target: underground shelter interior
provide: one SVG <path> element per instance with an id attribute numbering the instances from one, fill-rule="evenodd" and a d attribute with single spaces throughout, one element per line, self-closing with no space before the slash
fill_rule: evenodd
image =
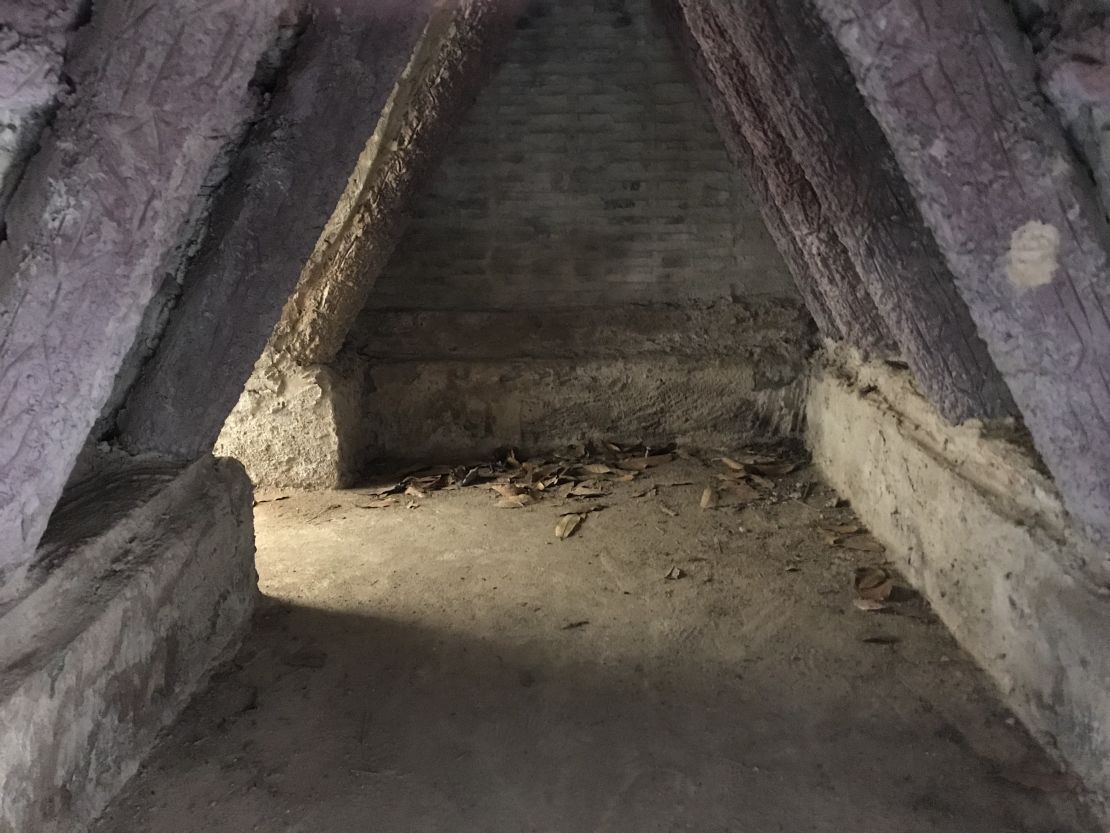
<path id="1" fill-rule="evenodd" d="M 1110 0 L 0 0 L 0 833 L 1096 833 L 1110 826 Z"/>

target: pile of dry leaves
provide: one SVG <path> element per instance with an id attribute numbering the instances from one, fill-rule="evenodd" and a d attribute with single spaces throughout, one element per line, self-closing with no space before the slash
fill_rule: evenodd
<path id="1" fill-rule="evenodd" d="M 600 444 L 570 449 L 566 454 L 522 462 L 511 450 L 491 461 L 457 466 L 434 466 L 404 471 L 388 484 L 365 492 L 374 499 L 360 508 L 372 509 L 403 505 L 416 509 L 431 492 L 476 486 L 490 489 L 499 508 L 516 509 L 554 498 L 569 509 L 561 513 L 554 534 L 562 540 L 573 536 L 589 514 L 607 508 L 604 504 L 595 502 L 608 496 L 615 482 L 630 482 L 680 456 L 691 456 L 670 444 L 663 446 L 607 441 Z M 779 456 L 758 452 L 742 452 L 730 457 L 718 458 L 721 469 L 704 489 L 700 505 L 703 510 L 742 505 L 759 499 L 777 499 L 775 478 L 796 470 L 803 462 L 782 460 Z M 658 498 L 662 488 L 693 485 L 693 481 L 657 483 L 631 496 L 635 498 Z M 660 511 L 673 516 L 679 512 L 660 501 Z"/>

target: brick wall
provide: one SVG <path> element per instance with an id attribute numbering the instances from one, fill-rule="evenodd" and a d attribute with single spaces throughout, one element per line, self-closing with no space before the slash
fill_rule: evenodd
<path id="1" fill-rule="evenodd" d="M 574 307 L 627 302 L 652 303 L 764 294 L 794 296 L 794 287 L 764 227 L 747 186 L 730 163 L 720 139 L 645 0 L 541 0 L 532 4 L 501 70 L 477 99 L 441 168 L 414 207 L 413 223 L 371 296 L 370 308 L 450 309 Z"/>

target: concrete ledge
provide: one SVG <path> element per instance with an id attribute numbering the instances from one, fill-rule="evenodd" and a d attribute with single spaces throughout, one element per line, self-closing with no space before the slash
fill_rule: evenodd
<path id="1" fill-rule="evenodd" d="M 1108 820 L 1106 797 L 1110 795 L 1110 598 L 1106 555 L 1075 534 L 1051 481 L 1042 473 L 1034 456 L 1012 440 L 1000 438 L 974 424 L 953 427 L 942 421 L 913 387 L 904 371 L 825 356 L 816 366 L 808 397 L 808 441 L 818 466 L 889 549 L 890 558 L 927 597 L 958 640 L 993 677 L 1010 707 L 1051 752 L 1075 771 L 1095 795 L 1095 803 Z"/>
<path id="2" fill-rule="evenodd" d="M 5 833 L 81 833 L 134 772 L 164 726 L 174 720 L 213 667 L 236 646 L 252 612 L 256 590 L 250 484 L 240 464 L 206 457 L 185 468 L 159 459 L 129 459 L 67 489 L 37 555 L 35 589 L 0 613 L 0 832 Z"/>
<path id="3" fill-rule="evenodd" d="M 241 460 L 255 486 L 331 489 L 349 486 L 354 478 L 350 442 L 358 437 L 361 424 L 358 384 L 353 384 L 349 375 L 325 365 L 299 366 L 285 354 L 267 349 L 259 360 L 238 402 L 224 424 L 215 447 L 215 453 Z"/>
<path id="4" fill-rule="evenodd" d="M 498 448 L 514 447 L 528 453 L 541 453 L 588 440 L 609 438 L 659 443 L 675 440 L 688 447 L 717 449 L 782 439 L 800 434 L 804 399 L 804 377 L 780 365 L 756 365 L 748 360 L 707 359 L 697 360 L 660 356 L 639 359 L 462 361 L 386 362 L 369 368 L 362 433 L 368 442 L 358 453 L 363 462 L 383 457 L 453 460 L 486 455 Z M 785 378 L 764 379 L 764 372 Z"/>

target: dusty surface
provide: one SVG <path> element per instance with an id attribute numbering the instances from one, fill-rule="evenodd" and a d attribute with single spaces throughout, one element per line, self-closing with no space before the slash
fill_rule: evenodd
<path id="1" fill-rule="evenodd" d="M 716 470 L 682 459 L 629 482 L 608 485 L 607 509 L 591 514 L 574 536 L 561 542 L 552 534 L 565 501 L 553 497 L 521 509 L 496 509 L 494 494 L 479 487 L 402 499 L 387 509 L 362 509 L 375 499 L 357 491 L 299 495 L 257 506 L 259 569 L 267 600 L 238 659 L 188 714 L 97 828 L 102 833 L 249 831 L 456 833 L 710 831 L 863 831 L 1063 833 L 1092 830 L 1078 816 L 1066 777 L 1056 776 L 920 600 L 902 591 L 888 610 L 868 614 L 853 606 L 852 576 L 857 566 L 881 562 L 883 554 L 834 548 L 816 526 L 823 519 L 850 524 L 850 510 L 826 508 L 832 494 L 818 485 L 805 498 L 788 496 L 809 471 L 787 475 L 776 503 L 702 510 L 699 498 Z M 660 488 L 658 497 L 633 498 L 650 485 L 686 480 L 694 485 Z M 676 581 L 664 578 L 676 566 L 686 574 Z"/>

